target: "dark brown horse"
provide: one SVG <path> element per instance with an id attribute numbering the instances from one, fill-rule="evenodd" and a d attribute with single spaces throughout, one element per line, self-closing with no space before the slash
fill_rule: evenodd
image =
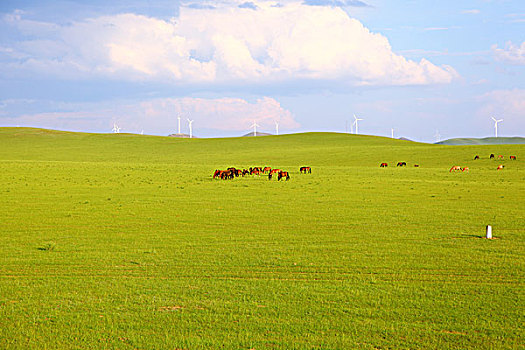
<path id="1" fill-rule="evenodd" d="M 516 160 L 516 156 L 511 155 L 510 158 L 510 160 Z"/>
<path id="2" fill-rule="evenodd" d="M 478 160 L 479 159 L 479 155 L 476 155 L 474 158 L 474 160 Z"/>
<path id="3" fill-rule="evenodd" d="M 287 182 L 290 178 L 289 173 L 284 171 L 280 171 L 278 174 L 278 180 L 279 182 L 282 178 L 286 178 L 286 180 Z"/>
<path id="4" fill-rule="evenodd" d="M 397 165 L 398 167 L 407 166 L 406 162 L 398 162 Z"/>
<path id="5" fill-rule="evenodd" d="M 300 172 L 305 174 L 307 173 L 311 173 L 311 167 L 303 166 L 304 167 L 300 167 Z"/>
<path id="6" fill-rule="evenodd" d="M 380 167 L 388 167 L 388 164 L 386 163 L 382 163 L 381 162 Z"/>

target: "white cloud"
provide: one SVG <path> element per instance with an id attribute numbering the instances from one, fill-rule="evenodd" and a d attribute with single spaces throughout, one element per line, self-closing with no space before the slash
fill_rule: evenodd
<path id="1" fill-rule="evenodd" d="M 510 41 L 505 44 L 505 48 L 498 48 L 496 44 L 491 47 L 496 59 L 500 61 L 515 65 L 525 65 L 525 41 L 520 44 L 522 45 L 515 45 Z"/>
<path id="2" fill-rule="evenodd" d="M 248 131 L 254 119 L 265 130 L 273 130 L 275 121 L 279 121 L 280 129 L 285 130 L 291 130 L 296 129 L 300 126 L 290 111 L 282 107 L 279 102 L 272 98 L 264 97 L 251 102 L 238 98 L 221 98 L 215 99 L 193 98 L 163 98 L 140 101 L 115 101 L 104 103 L 88 104 L 61 104 L 54 106 L 60 112 L 28 113 L 15 117 L 8 117 L 6 113 L 2 113 L 2 109 L 9 105 L 18 103 L 25 104 L 24 100 L 17 101 L 7 100 L 0 103 L 0 113 L 2 125 L 16 125 L 53 128 L 72 130 L 110 131 L 114 121 L 122 127 L 122 132 L 128 132 L 137 133 L 143 130 L 150 133 L 165 134 L 172 133 L 176 124 L 176 117 L 180 115 L 184 121 L 188 118 L 195 120 L 194 127 L 198 135 L 198 128 L 228 131 Z"/>
<path id="3" fill-rule="evenodd" d="M 460 13 L 465 14 L 473 14 L 475 15 L 480 13 L 480 10 L 476 9 L 471 9 L 469 10 L 464 10 Z"/>
<path id="4" fill-rule="evenodd" d="M 419 62 L 412 61 L 394 53 L 386 37 L 380 34 L 371 32 L 357 20 L 349 17 L 345 11 L 337 7 L 308 6 L 301 2 L 288 1 L 279 7 L 276 1 L 252 1 L 249 6 L 241 6 L 244 2 L 225 2 L 199 8 L 181 7 L 179 16 L 169 21 L 133 14 L 123 14 L 93 18 L 63 26 L 25 20 L 20 12 L 3 18 L 27 37 L 25 41 L 17 42 L 7 49 L 16 51 L 5 58 L 3 72 L 24 70 L 61 78 L 87 78 L 106 77 L 122 80 L 143 80 L 190 84 L 270 84 L 299 79 L 335 80 L 350 85 L 399 85 L 449 83 L 457 74 L 451 66 L 439 67 L 424 59 Z"/>

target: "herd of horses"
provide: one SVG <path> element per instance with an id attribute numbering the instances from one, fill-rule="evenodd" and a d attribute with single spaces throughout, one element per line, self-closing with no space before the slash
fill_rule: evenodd
<path id="1" fill-rule="evenodd" d="M 516 156 L 512 155 L 510 155 L 510 160 L 516 160 Z M 496 158 L 494 154 L 490 154 L 489 159 L 494 159 Z M 498 154 L 497 159 L 504 159 L 504 157 L 503 155 L 499 155 Z M 480 159 L 479 155 L 476 155 L 474 158 L 474 160 L 476 160 Z"/>
<path id="2" fill-rule="evenodd" d="M 288 171 L 284 171 L 280 169 L 273 169 L 270 167 L 251 167 L 248 169 L 238 169 L 234 167 L 231 167 L 225 170 L 215 170 L 213 177 L 215 179 L 222 179 L 224 180 L 233 179 L 240 176 L 243 177 L 249 175 L 256 175 L 267 174 L 269 180 L 272 180 L 275 173 L 279 182 L 281 179 L 290 180 L 290 175 Z M 459 171 L 464 172 L 469 172 L 469 167 L 452 166 L 448 172 L 455 172 Z M 304 166 L 299 169 L 300 174 L 311 174 L 311 167 L 307 166 Z M 403 161 L 397 163 L 396 167 L 406 167 L 407 163 Z M 388 167 L 388 163 L 382 162 L 379 167 Z M 489 159 L 496 159 L 495 154 L 490 154 Z M 502 170 L 505 165 L 499 165 L 496 170 Z M 516 160 L 516 156 L 511 155 L 509 160 Z M 497 159 L 504 159 L 503 155 L 498 155 Z M 479 155 L 475 155 L 474 160 L 480 159 Z M 419 164 L 414 164 L 414 167 L 419 167 Z"/>
<path id="3" fill-rule="evenodd" d="M 454 166 L 450 168 L 449 172 L 453 172 L 460 171 L 464 172 L 465 171 L 469 172 L 469 168 L 467 167 Z M 496 170 L 500 170 L 504 169 L 504 165 L 498 165 L 496 169 Z M 490 154 L 489 159 L 496 159 L 496 157 L 494 154 Z M 512 155 L 510 156 L 510 160 L 516 160 L 516 156 Z M 504 159 L 504 157 L 503 155 L 499 155 L 498 154 L 497 159 Z M 478 160 L 480 159 L 479 155 L 474 156 L 474 160 Z"/>
<path id="4" fill-rule="evenodd" d="M 249 175 L 255 175 L 259 176 L 262 174 L 268 174 L 268 179 L 272 181 L 274 174 L 277 174 L 277 180 L 285 179 L 287 182 L 290 178 L 290 175 L 288 171 L 284 171 L 280 169 L 273 169 L 270 167 L 251 167 L 248 169 L 238 169 L 234 167 L 231 167 L 225 170 L 215 170 L 213 177 L 215 179 L 221 179 L 226 180 L 233 179 L 237 177 L 243 177 Z M 300 173 L 305 173 L 303 174 L 311 173 L 311 167 L 305 166 L 300 168 Z"/>
<path id="5" fill-rule="evenodd" d="M 407 166 L 407 163 L 405 162 L 398 162 L 396 166 L 399 167 Z M 388 167 L 388 163 L 384 162 L 380 164 L 380 167 Z M 419 167 L 419 165 L 418 164 L 414 164 L 414 167 Z"/>
<path id="6" fill-rule="evenodd" d="M 459 171 L 464 172 L 469 172 L 469 167 L 452 166 L 454 167 L 450 168 L 449 172 L 455 172 Z M 407 166 L 407 162 L 398 162 L 396 167 L 400 167 Z M 380 164 L 380 168 L 388 167 L 388 163 L 384 162 Z M 498 170 L 502 170 L 504 167 L 504 165 L 500 165 L 495 169 Z M 492 154 L 488 157 L 491 159 L 496 159 L 496 155 Z M 512 155 L 511 154 L 510 159 L 511 160 L 517 160 L 516 156 Z M 504 155 L 499 155 L 498 154 L 497 159 L 504 159 Z M 476 160 L 480 159 L 479 155 L 474 156 L 474 160 Z M 414 163 L 414 167 L 419 167 L 419 165 Z"/>

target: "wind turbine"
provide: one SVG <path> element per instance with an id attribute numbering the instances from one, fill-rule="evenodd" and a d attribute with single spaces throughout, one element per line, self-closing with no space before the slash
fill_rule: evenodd
<path id="1" fill-rule="evenodd" d="M 358 122 L 359 120 L 363 120 L 364 119 L 357 118 L 355 114 L 354 113 L 354 118 L 355 120 L 353 124 L 355 124 L 355 134 L 358 134 Z"/>
<path id="2" fill-rule="evenodd" d="M 495 136 L 497 139 L 498 135 L 498 123 L 503 121 L 503 119 L 497 120 L 493 117 L 491 118 L 494 120 L 495 124 L 494 126 L 495 130 Z"/>
<path id="3" fill-rule="evenodd" d="M 276 131 L 276 135 L 279 135 L 279 122 L 277 121 L 275 121 Z"/>
<path id="4" fill-rule="evenodd" d="M 192 126 L 193 120 L 191 120 L 187 119 L 189 124 L 189 137 L 192 138 Z M 180 131 L 179 132 L 180 134 Z"/>
<path id="5" fill-rule="evenodd" d="M 119 133 L 121 128 L 117 126 L 117 125 L 115 122 L 112 130 L 114 133 Z"/>
<path id="6" fill-rule="evenodd" d="M 178 118 L 178 133 L 180 136 L 181 132 L 181 128 L 180 124 L 181 118 L 180 116 L 176 117 Z"/>
<path id="7" fill-rule="evenodd" d="M 440 135 L 438 130 L 436 130 L 436 134 L 434 135 L 436 142 L 440 142 L 440 139 L 441 135 Z"/>
<path id="8" fill-rule="evenodd" d="M 252 126 L 250 126 L 254 128 L 254 137 L 256 136 L 257 128 L 257 127 L 261 127 L 256 123 L 255 119 L 254 122 Z"/>
<path id="9" fill-rule="evenodd" d="M 391 137 L 393 140 L 394 136 L 394 128 L 391 128 Z"/>

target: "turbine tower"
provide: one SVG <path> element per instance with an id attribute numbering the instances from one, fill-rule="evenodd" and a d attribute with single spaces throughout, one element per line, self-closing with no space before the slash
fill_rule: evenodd
<path id="1" fill-rule="evenodd" d="M 391 128 L 391 137 L 393 140 L 394 136 L 394 128 Z"/>
<path id="2" fill-rule="evenodd" d="M 358 134 L 358 121 L 362 120 L 364 119 L 357 118 L 355 114 L 354 113 L 354 118 L 355 120 L 353 124 L 355 124 L 355 134 Z"/>
<path id="3" fill-rule="evenodd" d="M 180 116 L 176 117 L 178 118 L 178 133 L 180 136 L 181 132 L 181 126 L 180 124 L 181 118 Z"/>
<path id="4" fill-rule="evenodd" d="M 193 120 L 187 119 L 189 124 L 189 137 L 192 138 L 192 126 Z"/>
<path id="5" fill-rule="evenodd" d="M 276 135 L 279 135 L 279 122 L 277 121 L 275 121 L 276 131 Z"/>
<path id="6" fill-rule="evenodd" d="M 497 120 L 493 117 L 492 118 L 495 123 L 494 125 L 495 131 L 495 136 L 497 139 L 498 135 L 498 123 L 503 121 L 503 119 Z"/>
<path id="7" fill-rule="evenodd" d="M 257 127 L 261 127 L 256 123 L 255 119 L 254 122 L 252 126 L 250 126 L 254 128 L 254 137 L 256 136 L 257 128 Z"/>

